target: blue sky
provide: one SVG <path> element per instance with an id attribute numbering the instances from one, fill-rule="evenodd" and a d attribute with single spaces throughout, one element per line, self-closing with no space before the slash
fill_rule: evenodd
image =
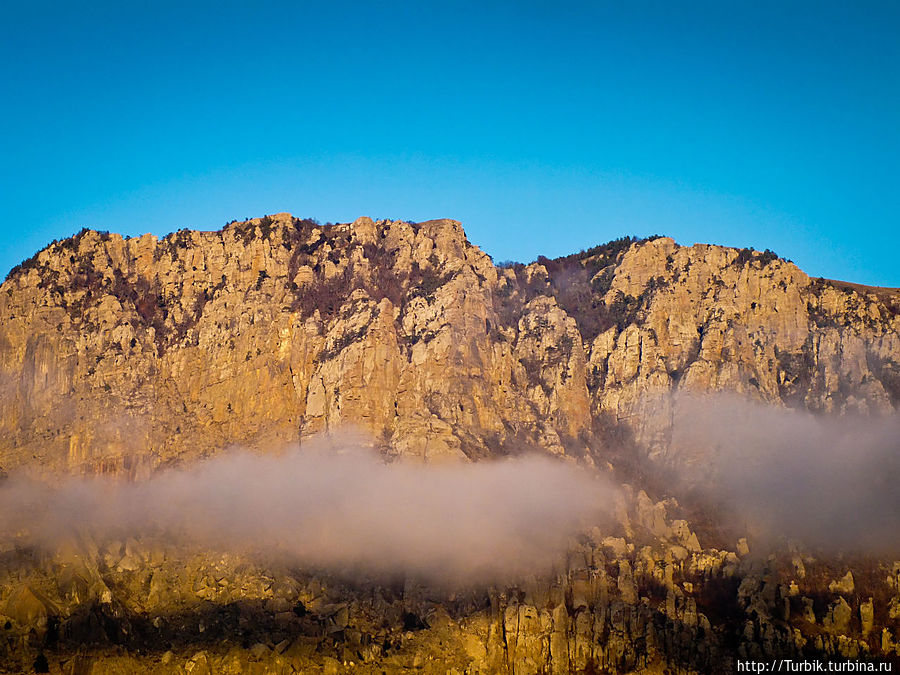
<path id="1" fill-rule="evenodd" d="M 47 2 L 6 2 L 0 10 L 0 243 L 0 275 L 53 239 L 68 236 L 84 226 L 130 234 L 167 232 L 183 227 L 215 230 L 229 220 L 284 211 L 325 221 L 348 221 L 360 215 L 418 220 L 447 216 L 462 221 L 471 240 L 499 260 L 561 255 L 626 234 L 667 234 L 683 244 L 702 242 L 772 249 L 814 275 L 900 288 L 900 5 L 896 2 L 588 2 L 429 3 Z"/>

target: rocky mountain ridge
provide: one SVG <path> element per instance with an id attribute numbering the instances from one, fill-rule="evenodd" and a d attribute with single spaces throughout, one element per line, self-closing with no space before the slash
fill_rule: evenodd
<path id="1" fill-rule="evenodd" d="M 792 264 L 769 254 L 704 245 L 681 247 L 667 237 L 635 242 L 628 238 L 566 258 L 500 268 L 468 239 L 457 221 L 413 223 L 367 219 L 327 227 L 281 214 L 228 225 L 219 232 L 178 231 L 158 241 L 153 235 L 131 238 L 89 231 L 50 246 L 12 272 L 0 290 L 0 465 L 7 470 L 36 463 L 55 470 L 132 473 L 214 452 L 231 443 L 264 449 L 349 423 L 367 430 L 386 452 L 429 459 L 486 457 L 532 447 L 580 458 L 592 454 L 608 431 L 624 425 L 658 452 L 666 453 L 666 398 L 653 395 L 676 391 L 729 391 L 763 401 L 821 411 L 891 412 L 900 403 L 900 296 L 887 290 L 868 290 L 810 278 Z"/>
<path id="2" fill-rule="evenodd" d="M 875 416 L 893 414 L 900 403 L 900 292 L 815 279 L 773 254 L 708 245 L 680 246 L 669 238 L 620 239 L 565 258 L 499 266 L 467 240 L 459 222 L 358 221 L 326 226 L 282 214 L 230 224 L 218 232 L 179 231 L 162 239 L 87 232 L 48 247 L 14 270 L 0 288 L 0 468 L 8 472 L 106 474 L 137 480 L 165 467 L 207 457 L 235 444 L 268 453 L 325 431 L 356 426 L 387 457 L 433 462 L 480 461 L 536 449 L 599 471 L 616 470 L 626 480 L 612 526 L 583 533 L 553 576 L 458 591 L 430 587 L 414 579 L 362 579 L 232 552 L 178 550 L 151 537 L 104 541 L 73 531 L 55 551 L 34 548 L 0 531 L 0 672 L 324 673 L 461 673 L 736 672 L 736 659 L 803 658 L 900 659 L 900 562 L 814 554 L 792 545 L 771 553 L 719 529 L 713 514 L 693 514 L 641 471 L 643 459 L 677 467 L 685 458 L 671 440 L 674 392 L 724 392 L 785 408 Z"/>

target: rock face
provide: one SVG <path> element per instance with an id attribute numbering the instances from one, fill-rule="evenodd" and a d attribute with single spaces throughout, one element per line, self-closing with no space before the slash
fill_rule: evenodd
<path id="1" fill-rule="evenodd" d="M 283 214 L 230 224 L 218 232 L 180 231 L 161 239 L 86 232 L 48 247 L 13 271 L 0 288 L 0 471 L 107 473 L 135 478 L 239 444 L 265 452 L 346 425 L 363 429 L 384 454 L 435 462 L 480 460 L 535 449 L 604 469 L 629 463 L 620 442 L 675 463 L 682 460 L 668 440 L 674 392 L 730 392 L 771 404 L 834 413 L 888 414 L 900 406 L 900 292 L 810 278 L 773 254 L 703 245 L 682 248 L 669 238 L 619 240 L 564 258 L 498 267 L 467 239 L 458 222 L 358 221 L 327 226 Z M 756 558 L 754 540 L 714 541 L 675 500 L 636 485 L 624 487 L 613 526 L 584 534 L 554 578 L 526 579 L 514 586 L 450 592 L 403 580 L 360 579 L 209 552 L 174 551 L 151 539 L 97 542 L 80 532 L 57 551 L 30 550 L 0 542 L 0 672 L 284 672 L 438 673 L 735 672 L 735 659 L 900 657 L 900 561 L 838 566 L 795 549 Z"/>
<path id="2" fill-rule="evenodd" d="M 679 390 L 736 392 L 759 400 L 825 411 L 890 411 L 900 402 L 900 296 L 889 291 L 808 279 L 798 268 L 771 255 L 714 246 L 680 247 L 667 237 L 644 241 L 622 240 L 565 258 L 500 268 L 467 240 L 460 224 L 446 219 L 422 223 L 358 220 L 350 224 L 323 226 L 283 214 L 228 225 L 220 232 L 179 231 L 160 240 L 150 235 L 131 239 L 89 231 L 50 246 L 12 272 L 0 292 L 0 466 L 137 474 L 167 463 L 205 456 L 233 443 L 264 449 L 347 424 L 364 428 L 386 452 L 431 459 L 487 457 L 531 447 L 581 457 L 601 445 L 600 433 L 622 423 L 662 453 L 666 410 L 651 395 Z"/>
<path id="3" fill-rule="evenodd" d="M 571 548 L 564 566 L 551 578 L 528 578 L 509 586 L 446 591 L 410 580 L 385 580 L 322 574 L 229 554 L 178 551 L 155 539 L 97 542 L 83 536 L 51 555 L 20 549 L 3 551 L 0 569 L 0 672 L 30 672 L 43 657 L 53 672 L 152 673 L 306 673 L 310 672 L 409 673 L 622 673 L 635 672 L 734 673 L 740 660 L 900 659 L 900 648 L 895 641 L 900 623 L 893 610 L 900 602 L 900 562 L 876 567 L 859 594 L 826 590 L 827 577 L 835 572 L 806 557 L 807 574 L 796 577 L 790 555 L 759 559 L 701 545 L 683 520 L 671 520 L 668 504 L 652 502 L 644 492 L 626 495 L 618 525 L 606 537 L 596 528 Z"/>

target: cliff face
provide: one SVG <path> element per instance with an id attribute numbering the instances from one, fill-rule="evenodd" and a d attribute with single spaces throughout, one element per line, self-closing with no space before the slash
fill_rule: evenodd
<path id="1" fill-rule="evenodd" d="M 488 458 L 535 448 L 602 468 L 624 462 L 636 446 L 675 465 L 685 460 L 670 438 L 675 392 L 732 392 L 759 401 L 815 411 L 889 413 L 900 405 L 900 292 L 808 278 L 799 268 L 770 254 L 705 245 L 681 247 L 669 239 L 620 240 L 564 258 L 498 267 L 449 219 L 415 224 L 361 218 L 351 224 L 325 226 L 283 214 L 229 225 L 219 232 L 180 231 L 160 240 L 149 235 L 131 239 L 89 231 L 50 246 L 12 272 L 0 289 L 0 471 L 107 473 L 139 477 L 165 465 L 197 459 L 234 444 L 270 451 L 328 429 L 359 426 L 382 452 L 434 462 Z M 623 488 L 611 527 L 584 533 L 554 578 L 528 579 L 515 586 L 453 592 L 425 587 L 411 579 L 387 582 L 302 570 L 239 555 L 179 550 L 151 538 L 96 542 L 84 532 L 64 533 L 66 544 L 51 552 L 21 546 L 0 531 L 0 673 L 48 668 L 53 672 L 454 672 L 458 673 L 735 672 L 735 659 L 900 656 L 900 562 L 835 562 L 793 550 L 756 558 L 745 540 L 716 542 L 671 499 L 656 502 L 637 486 Z"/>
<path id="2" fill-rule="evenodd" d="M 552 453 L 597 457 L 605 431 L 625 423 L 658 454 L 667 452 L 666 421 L 671 405 L 664 395 L 676 390 L 735 392 L 766 401 L 824 411 L 889 412 L 900 402 L 900 301 L 894 292 L 810 279 L 793 264 L 763 254 L 714 246 L 680 247 L 668 238 L 616 242 L 566 258 L 500 268 L 467 240 L 460 224 L 445 219 L 417 224 L 360 219 L 350 224 L 323 226 L 283 214 L 229 225 L 219 232 L 180 231 L 160 240 L 150 235 L 131 239 L 89 231 L 50 246 L 12 272 L 0 289 L 0 468 L 40 467 L 73 471 L 141 473 L 168 462 L 204 456 L 233 443 L 266 449 L 327 429 L 350 424 L 364 428 L 386 452 L 431 459 L 487 457 L 535 446 Z"/>

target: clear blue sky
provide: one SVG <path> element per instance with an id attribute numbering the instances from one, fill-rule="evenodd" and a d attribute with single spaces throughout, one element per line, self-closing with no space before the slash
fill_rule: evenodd
<path id="1" fill-rule="evenodd" d="M 44 2 L 6 1 L 0 9 L 0 275 L 50 241 L 86 226 L 129 234 L 164 233 L 180 228 L 216 229 L 232 219 L 285 211 L 326 221 L 348 221 L 360 215 L 418 220 L 449 216 L 462 221 L 471 240 L 499 260 L 561 255 L 626 234 L 666 234 L 685 244 L 705 242 L 773 249 L 814 275 L 900 287 L 900 2 L 548 2 L 269 2 Z"/>

